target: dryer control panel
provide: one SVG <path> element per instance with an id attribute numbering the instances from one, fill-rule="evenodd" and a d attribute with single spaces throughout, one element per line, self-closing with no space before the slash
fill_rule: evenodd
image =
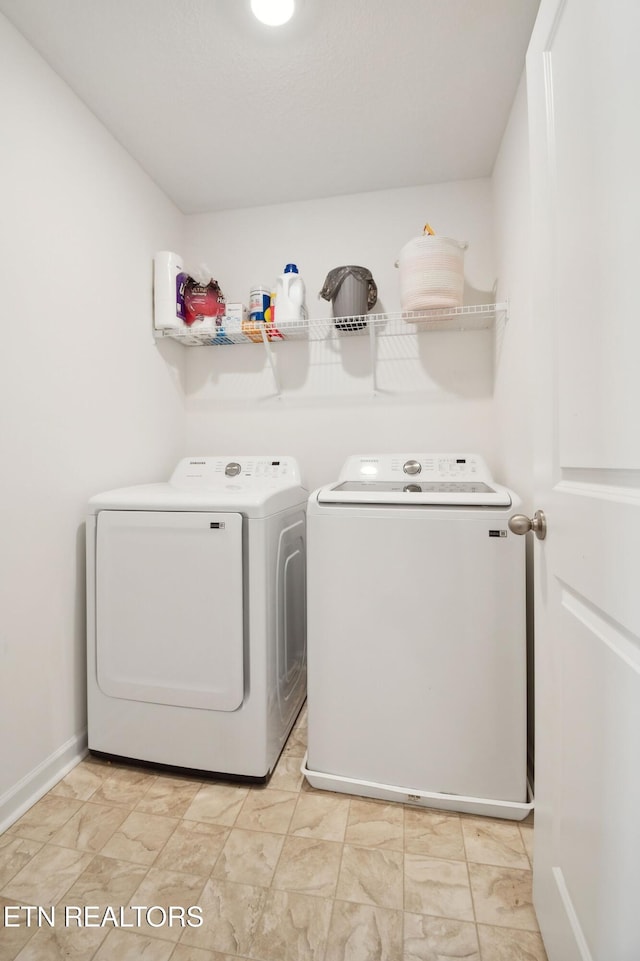
<path id="1" fill-rule="evenodd" d="M 214 457 L 198 457 L 186 458 L 179 462 L 170 478 L 170 485 L 181 488 L 210 488 L 214 486 L 221 486 L 231 481 L 243 487 L 252 487 L 257 484 L 272 487 L 288 487 L 301 484 L 299 465 L 294 458 L 285 456 L 245 455 L 218 455 Z"/>

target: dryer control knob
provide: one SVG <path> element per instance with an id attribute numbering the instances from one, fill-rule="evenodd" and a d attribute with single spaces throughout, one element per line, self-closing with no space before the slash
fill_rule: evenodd
<path id="1" fill-rule="evenodd" d="M 415 460 L 408 460 L 403 466 L 403 471 L 407 474 L 413 475 L 421 473 L 421 465 L 419 461 Z"/>
<path id="2" fill-rule="evenodd" d="M 231 462 L 226 465 L 225 470 L 225 475 L 230 477 L 237 476 L 241 471 L 241 465 L 236 462 Z"/>

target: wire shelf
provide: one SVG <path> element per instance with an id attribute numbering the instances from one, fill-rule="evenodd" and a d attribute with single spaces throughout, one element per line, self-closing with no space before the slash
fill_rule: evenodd
<path id="1" fill-rule="evenodd" d="M 256 343 L 296 340 L 322 341 L 338 337 L 371 336 L 372 329 L 376 336 L 405 336 L 427 331 L 465 331 L 491 329 L 499 319 L 507 318 L 508 303 L 497 303 L 453 308 L 437 308 L 428 310 L 373 314 L 351 317 L 305 319 L 261 328 L 259 322 L 252 322 L 252 339 L 248 339 L 246 334 L 226 329 L 224 317 L 218 332 L 190 327 L 156 331 L 157 338 L 171 337 L 186 346 L 221 346 Z"/>

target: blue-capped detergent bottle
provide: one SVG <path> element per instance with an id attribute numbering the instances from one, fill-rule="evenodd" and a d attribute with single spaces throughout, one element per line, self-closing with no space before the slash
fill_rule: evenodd
<path id="1" fill-rule="evenodd" d="M 296 264 L 290 263 L 285 266 L 284 271 L 276 280 L 275 291 L 275 324 L 279 326 L 286 323 L 305 319 L 307 315 L 305 303 L 305 286 Z"/>

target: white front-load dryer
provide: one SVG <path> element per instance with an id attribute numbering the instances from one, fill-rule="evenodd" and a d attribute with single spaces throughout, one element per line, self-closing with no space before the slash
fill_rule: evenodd
<path id="1" fill-rule="evenodd" d="M 189 457 L 178 464 L 169 482 L 118 489 L 90 499 L 87 532 L 88 744 L 93 753 L 229 777 L 265 781 L 272 771 L 306 695 L 306 491 L 301 485 L 299 467 L 292 458 L 258 456 Z"/>

